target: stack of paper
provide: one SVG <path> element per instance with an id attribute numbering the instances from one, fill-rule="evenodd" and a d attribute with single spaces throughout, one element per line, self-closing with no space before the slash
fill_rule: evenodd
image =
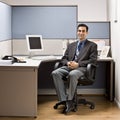
<path id="1" fill-rule="evenodd" d="M 100 57 L 103 58 L 107 57 L 110 49 L 110 46 L 104 46 L 102 49 L 101 54 L 100 52 Z"/>
<path id="2" fill-rule="evenodd" d="M 12 60 L 0 60 L 0 65 L 8 65 L 12 64 Z"/>

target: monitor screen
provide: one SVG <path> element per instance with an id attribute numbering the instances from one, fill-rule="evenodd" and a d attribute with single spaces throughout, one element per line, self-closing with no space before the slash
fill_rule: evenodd
<path id="1" fill-rule="evenodd" d="M 42 35 L 26 35 L 26 37 L 28 49 L 29 52 L 35 51 L 39 51 L 43 50 L 43 44 L 42 39 Z"/>

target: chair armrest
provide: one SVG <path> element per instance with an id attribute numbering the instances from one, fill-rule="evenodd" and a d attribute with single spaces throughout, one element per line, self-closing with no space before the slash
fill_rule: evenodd
<path id="1" fill-rule="evenodd" d="M 97 65 L 92 63 L 90 63 L 87 65 L 86 76 L 87 78 L 93 80 L 95 80 L 95 77 L 96 73 L 95 75 L 96 71 Z"/>
<path id="2" fill-rule="evenodd" d="M 87 65 L 87 69 L 85 73 L 85 77 L 87 77 L 87 79 L 94 81 L 95 79 L 96 71 L 97 65 L 92 63 L 90 63 Z M 54 70 L 62 66 L 61 62 L 59 61 L 60 62 L 56 62 L 54 66 Z"/>
<path id="3" fill-rule="evenodd" d="M 59 61 L 57 62 L 56 62 L 54 66 L 54 70 L 62 66 L 61 62 Z"/>

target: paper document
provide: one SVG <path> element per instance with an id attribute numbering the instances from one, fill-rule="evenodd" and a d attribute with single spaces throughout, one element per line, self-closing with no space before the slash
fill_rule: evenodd
<path id="1" fill-rule="evenodd" d="M 94 39 L 96 40 L 91 40 L 97 44 L 97 50 L 100 51 L 102 50 L 105 45 L 105 41 L 103 40 L 98 40 Z"/>
<path id="2" fill-rule="evenodd" d="M 0 64 L 1 66 L 4 65 L 8 65 L 12 64 L 12 60 L 0 60 Z"/>
<path id="3" fill-rule="evenodd" d="M 104 46 L 102 49 L 101 53 L 100 54 L 101 59 L 103 56 L 103 58 L 108 56 L 109 51 L 110 47 L 111 46 Z"/>

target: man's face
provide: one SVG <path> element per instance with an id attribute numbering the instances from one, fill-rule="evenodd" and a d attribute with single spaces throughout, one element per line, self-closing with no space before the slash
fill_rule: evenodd
<path id="1" fill-rule="evenodd" d="M 86 27 L 79 27 L 77 30 L 77 35 L 80 40 L 85 40 L 88 33 L 86 30 Z"/>

